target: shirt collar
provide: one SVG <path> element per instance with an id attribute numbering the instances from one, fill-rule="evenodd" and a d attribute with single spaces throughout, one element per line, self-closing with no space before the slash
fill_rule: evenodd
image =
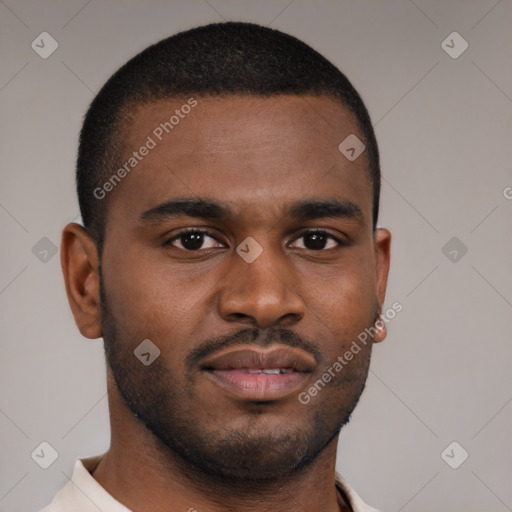
<path id="1" fill-rule="evenodd" d="M 93 478 L 92 473 L 105 454 L 95 456 L 76 460 L 72 477 L 70 482 L 56 494 L 51 504 L 39 512 L 58 512 L 71 508 L 79 512 L 99 512 L 132 512 L 115 499 Z M 365 504 L 355 491 L 337 472 L 335 482 L 339 497 L 351 508 L 352 512 L 379 512 Z"/>

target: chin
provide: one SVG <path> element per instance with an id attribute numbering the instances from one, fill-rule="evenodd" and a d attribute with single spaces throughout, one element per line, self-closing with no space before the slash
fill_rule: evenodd
<path id="1" fill-rule="evenodd" d="M 188 429 L 186 438 L 164 435 L 165 439 L 160 438 L 167 445 L 167 449 L 182 460 L 185 466 L 212 479 L 232 486 L 245 484 L 249 481 L 261 485 L 275 484 L 278 480 L 291 477 L 305 470 L 337 435 L 341 427 L 340 424 L 327 423 L 324 415 L 312 418 L 309 424 L 295 425 L 286 428 L 267 425 L 256 433 L 254 428 L 232 428 L 226 431 L 208 431 L 208 427 Z"/>

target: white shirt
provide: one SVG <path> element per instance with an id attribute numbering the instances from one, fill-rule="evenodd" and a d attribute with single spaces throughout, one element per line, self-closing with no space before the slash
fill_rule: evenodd
<path id="1" fill-rule="evenodd" d="M 71 480 L 61 490 L 57 492 L 50 504 L 38 512 L 133 512 L 116 500 L 95 480 L 91 474 L 103 456 L 103 454 L 92 457 L 76 460 Z M 357 494 L 340 475 L 336 474 L 336 485 L 351 508 L 353 512 L 379 512 L 365 504 Z"/>

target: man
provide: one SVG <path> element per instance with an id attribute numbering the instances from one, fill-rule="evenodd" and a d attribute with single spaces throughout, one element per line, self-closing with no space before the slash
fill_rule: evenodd
<path id="1" fill-rule="evenodd" d="M 85 338 L 103 338 L 107 363 L 107 380 L 112 442 L 106 454 L 76 461 L 73 477 L 43 512 L 180 511 L 372 511 L 334 470 L 340 428 L 347 423 L 365 386 L 373 342 L 382 342 L 387 332 L 381 318 L 389 265 L 391 236 L 387 229 L 377 228 L 380 186 L 378 149 L 370 119 L 362 100 L 343 74 L 310 47 L 286 34 L 252 24 L 230 22 L 205 26 L 183 32 L 146 49 L 116 72 L 93 100 L 83 123 L 77 166 L 77 188 L 84 227 L 71 223 L 62 232 L 61 260 L 68 298 L 79 330 Z"/>

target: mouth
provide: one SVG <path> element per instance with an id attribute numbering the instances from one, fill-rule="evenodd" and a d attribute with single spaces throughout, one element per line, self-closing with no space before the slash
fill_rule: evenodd
<path id="1" fill-rule="evenodd" d="M 284 398 L 291 394 L 298 393 L 316 366 L 316 360 L 311 354 L 301 349 L 275 345 L 264 350 L 259 347 L 244 346 L 228 350 L 204 360 L 200 366 L 213 383 L 233 397 L 248 401 L 270 401 Z"/>

